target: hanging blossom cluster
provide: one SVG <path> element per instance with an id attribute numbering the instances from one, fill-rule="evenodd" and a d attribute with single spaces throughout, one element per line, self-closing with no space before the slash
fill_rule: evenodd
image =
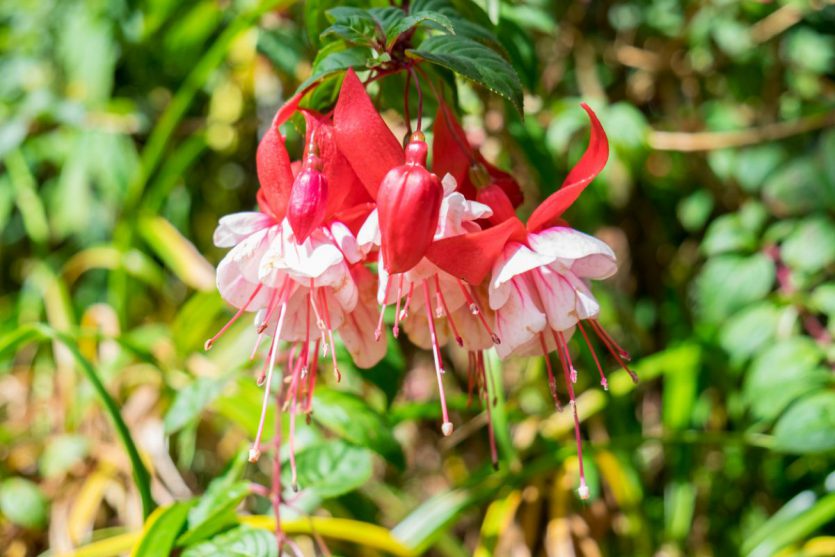
<path id="1" fill-rule="evenodd" d="M 265 389 L 260 424 L 249 457 L 254 462 L 261 456 L 263 426 L 273 384 L 281 382 L 278 404 L 290 414 L 290 459 L 294 488 L 296 476 L 292 437 L 297 413 L 309 414 L 320 361 L 331 360 L 334 375 L 340 377 L 334 342 L 338 336 L 359 368 L 369 368 L 385 357 L 384 309 L 394 307 L 393 335 L 404 332 L 414 344 L 432 350 L 440 397 L 443 434 L 454 431 L 445 402 L 443 345 L 454 342 L 469 352 L 469 387 L 485 405 L 494 465 L 497 459 L 490 409 L 492 405 L 484 351 L 494 348 L 500 357 L 545 356 L 551 395 L 561 411 L 557 377 L 548 354 L 556 352 L 574 421 L 580 467 L 579 496 L 589 497 L 583 473 L 580 432 L 574 390 L 577 374 L 567 344 L 576 329 L 593 356 L 604 389 L 608 383 L 589 336 L 595 335 L 616 360 L 635 379 L 626 362 L 630 357 L 597 322 L 600 307 L 588 287 L 588 280 L 609 278 L 616 270 L 615 254 L 604 242 L 569 227 L 560 217 L 603 168 L 609 155 L 606 134 L 591 108 L 583 104 L 592 125 L 588 148 L 558 190 L 537 207 L 526 223 L 514 214 L 523 197 L 513 177 L 488 163 L 470 144 L 450 108 L 441 99 L 433 127 L 433 171 L 427 168 L 428 146 L 421 131 L 413 133 L 404 149 L 375 109 L 358 77 L 349 69 L 332 112 L 323 114 L 299 108 L 299 95 L 280 109 L 257 149 L 258 211 L 223 216 L 214 234 L 215 245 L 231 249 L 217 268 L 217 284 L 222 297 L 239 311 L 206 345 L 207 349 L 245 312 L 254 313 L 258 339 L 252 358 L 263 344 L 266 356 L 257 382 Z M 306 123 L 306 149 L 301 161 L 291 161 L 279 128 L 293 113 L 302 112 Z M 376 275 L 368 266 L 376 262 Z"/>

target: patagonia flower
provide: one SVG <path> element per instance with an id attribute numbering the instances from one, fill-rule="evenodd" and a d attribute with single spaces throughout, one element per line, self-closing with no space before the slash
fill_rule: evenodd
<path id="1" fill-rule="evenodd" d="M 503 341 L 496 347 L 500 357 L 540 354 L 545 356 L 550 389 L 556 405 L 560 409 L 556 380 L 547 354 L 556 351 L 562 370 L 574 418 L 581 477 L 579 491 L 582 498 L 589 497 L 582 466 L 582 449 L 574 389 L 577 376 L 567 345 L 575 327 L 579 329 L 597 364 L 603 386 L 607 389 L 607 382 L 582 322 L 586 321 L 618 362 L 635 379 L 625 362 L 629 357 L 602 328 L 596 320 L 600 308 L 588 287 L 586 280 L 607 278 L 616 271 L 615 256 L 609 247 L 601 241 L 560 224 L 560 217 L 604 167 L 608 157 L 608 144 L 604 130 L 592 110 L 583 104 L 592 124 L 590 142 L 579 162 L 569 173 L 560 189 L 544 201 L 524 224 L 514 215 L 493 221 L 493 226 L 479 232 L 443 239 L 432 245 L 426 256 L 442 269 L 473 284 L 478 284 L 489 274 L 489 304 L 495 315 L 496 331 Z M 492 190 L 493 197 L 501 204 L 506 203 L 497 190 Z"/>

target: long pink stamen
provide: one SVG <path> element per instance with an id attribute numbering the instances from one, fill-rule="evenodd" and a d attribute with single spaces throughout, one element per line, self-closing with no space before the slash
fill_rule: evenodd
<path id="1" fill-rule="evenodd" d="M 208 351 L 212 348 L 213 344 L 241 317 L 251 303 L 262 288 L 262 284 L 259 283 L 245 303 L 221 329 L 211 338 L 204 343 L 204 349 Z"/>
<path id="2" fill-rule="evenodd" d="M 272 296 L 271 296 L 263 322 L 258 329 L 258 333 L 264 332 L 267 328 L 272 318 L 273 314 L 279 305 L 278 300 L 285 300 L 284 295 L 288 287 L 289 281 L 289 277 L 286 277 L 280 289 L 273 292 Z"/>
<path id="3" fill-rule="evenodd" d="M 478 303 L 474 292 L 471 293 L 465 284 L 460 279 L 456 279 L 468 305 L 470 312 L 478 317 L 482 325 L 490 336 L 491 340 L 494 344 L 500 344 L 501 340 L 500 339 L 491 328 L 483 314 Z"/>
<path id="4" fill-rule="evenodd" d="M 381 305 L 379 317 L 376 329 L 375 330 L 375 340 L 378 341 L 382 338 L 383 330 L 383 323 L 385 311 L 388 301 L 391 285 L 391 279 L 390 275 L 387 279 L 383 301 Z"/>
<path id="5" fill-rule="evenodd" d="M 313 359 L 308 377 L 307 398 L 305 411 L 308 415 L 308 421 L 309 419 L 309 414 L 312 410 L 312 401 L 318 365 L 318 357 L 320 340 L 317 339 L 314 345 L 313 354 Z"/>
<path id="6" fill-rule="evenodd" d="M 399 318 L 402 322 L 408 315 L 409 309 L 411 302 L 413 294 L 415 284 L 413 280 L 410 284 L 408 292 L 402 309 L 400 312 Z"/>
<path id="7" fill-rule="evenodd" d="M 469 408 L 472 403 L 473 393 L 476 381 L 477 367 L 477 363 L 476 354 L 472 351 L 468 351 L 468 371 L 467 375 L 468 383 L 468 390 L 467 407 Z"/>
<path id="8" fill-rule="evenodd" d="M 441 291 L 440 281 L 438 275 L 435 273 L 434 278 L 436 290 L 436 296 L 439 302 L 444 315 L 445 315 L 454 335 L 457 344 L 463 347 L 463 339 L 458 330 L 451 313 L 449 310 L 444 297 Z"/>
<path id="9" fill-rule="evenodd" d="M 572 409 L 574 422 L 575 439 L 578 453 L 578 461 L 580 481 L 578 492 L 582 499 L 587 499 L 589 496 L 589 491 L 585 479 L 579 418 L 574 391 L 569 371 L 570 359 L 567 346 L 562 332 L 552 330 L 562 368 L 570 399 L 570 405 Z"/>
<path id="10" fill-rule="evenodd" d="M 282 547 L 286 537 L 281 527 L 280 511 L 281 501 L 281 457 L 280 453 L 281 441 L 281 414 L 278 410 L 280 407 L 280 394 L 276 393 L 276 411 L 274 445 L 273 471 L 272 486 L 272 502 L 276 523 L 275 536 L 278 547 L 278 554 L 280 555 L 282 551 Z M 252 449 L 250 452 L 250 461 L 253 462 L 252 457 Z"/>
<path id="11" fill-rule="evenodd" d="M 552 397 L 555 403 L 556 409 L 561 412 L 562 410 L 562 406 L 559 399 L 556 381 L 553 371 L 545 339 L 544 334 L 540 332 L 539 338 L 548 376 L 549 386 Z"/>
<path id="12" fill-rule="evenodd" d="M 435 364 L 436 373 L 439 389 L 439 393 L 442 410 L 443 423 L 441 428 L 444 435 L 447 436 L 451 435 L 453 431 L 453 425 L 449 418 L 442 378 L 444 371 L 434 320 L 431 308 L 431 299 L 429 285 L 424 279 L 423 284 L 426 314 L 430 330 L 430 335 L 433 348 L 433 353 Z"/>
<path id="13" fill-rule="evenodd" d="M 619 354 L 615 344 L 614 346 L 611 340 L 599 324 L 594 320 L 589 320 L 593 328 L 610 353 L 622 368 L 627 372 L 634 383 L 638 383 L 639 380 L 637 375 L 631 370 Z"/>
<path id="14" fill-rule="evenodd" d="M 292 381 L 287 395 L 291 404 L 289 416 L 290 421 L 289 428 L 289 457 L 291 469 L 291 486 L 294 492 L 298 492 L 297 471 L 295 456 L 295 424 L 296 414 L 297 394 L 299 383 L 299 378 L 306 360 L 306 356 L 309 346 L 304 346 L 304 354 L 300 354 L 298 362 L 293 372 Z"/>
<path id="15" fill-rule="evenodd" d="M 275 331 L 269 358 L 269 362 L 268 371 L 264 388 L 264 394 L 260 418 L 255 441 L 249 453 L 249 458 L 250 462 L 256 462 L 260 456 L 261 452 L 260 446 L 270 393 L 271 384 L 275 366 L 275 361 L 278 350 L 278 343 L 286 312 L 286 302 L 282 301 L 277 325 Z M 277 414 L 280 409 L 276 409 Z"/>
<path id="16" fill-rule="evenodd" d="M 589 319 L 593 326 L 600 336 L 605 342 L 613 347 L 618 353 L 621 358 L 627 361 L 631 361 L 631 355 L 617 343 L 614 339 L 600 324 L 596 319 Z"/>
<path id="17" fill-rule="evenodd" d="M 601 365 L 595 351 L 581 322 L 578 320 L 577 325 L 585 341 L 585 342 L 591 353 L 600 375 L 601 380 L 601 384 L 604 389 L 608 391 L 608 383 Z"/>
<path id="18" fill-rule="evenodd" d="M 258 350 L 260 347 L 264 334 L 262 331 L 261 333 L 259 333 L 255 343 L 251 352 L 249 358 L 250 361 L 254 360 Z"/>
<path id="19" fill-rule="evenodd" d="M 395 314 L 395 319 L 392 331 L 395 338 L 398 338 L 399 334 L 399 329 L 400 313 L 402 292 L 404 276 L 403 274 L 400 274 L 399 279 L 397 290 L 397 296 Z"/>
<path id="20" fill-rule="evenodd" d="M 326 325 L 327 329 L 328 339 L 330 346 L 334 372 L 336 376 L 337 382 L 341 382 L 341 374 L 338 367 L 336 355 L 334 339 L 332 330 L 326 293 L 322 290 L 319 290 L 320 296 L 322 301 Z"/>
<path id="21" fill-rule="evenodd" d="M 486 410 L 488 423 L 488 435 L 492 461 L 494 470 L 498 470 L 499 466 L 498 455 L 493 422 L 492 417 L 492 405 L 490 399 L 490 392 L 489 383 L 486 378 L 486 368 L 483 353 L 483 351 L 479 351 L 477 357 L 477 367 L 480 371 L 484 390 L 484 402 L 486 406 Z"/>

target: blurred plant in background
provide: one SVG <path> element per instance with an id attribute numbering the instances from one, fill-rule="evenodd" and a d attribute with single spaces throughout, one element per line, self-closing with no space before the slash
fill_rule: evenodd
<path id="1" fill-rule="evenodd" d="M 298 430 L 300 492 L 287 510 L 285 529 L 311 555 L 325 543 L 335 555 L 374 553 L 452 555 L 830 555 L 835 553 L 835 395 L 833 377 L 835 317 L 835 6 L 830 2 L 479 2 L 429 0 L 423 5 L 448 15 L 464 34 L 481 22 L 499 39 L 491 47 L 511 61 L 525 89 L 523 117 L 508 102 L 459 78 L 456 93 L 468 135 L 488 159 L 513 172 L 525 189 L 524 215 L 557 186 L 582 149 L 586 123 L 578 102 L 590 102 L 610 135 L 610 164 L 567 218 L 613 245 L 622 266 L 614 279 L 595 287 L 605 322 L 621 324 L 613 334 L 636 354 L 639 387 L 618 371 L 610 376 L 610 394 L 583 388 L 578 403 L 588 441 L 584 455 L 593 499 L 586 505 L 575 498 L 577 463 L 568 413 L 554 414 L 541 359 L 505 364 L 494 419 L 505 468 L 492 472 L 484 413 L 466 406 L 466 376 L 448 395 L 460 430 L 444 441 L 439 437 L 431 355 L 391 338 L 386 359 L 370 371 L 355 371 L 344 348 L 337 350 L 344 381 L 317 388 L 312 424 Z M 164 555 L 175 542 L 189 555 L 274 555 L 266 500 L 252 496 L 251 482 L 268 482 L 270 467 L 245 466 L 246 445 L 257 427 L 260 396 L 247 360 L 254 335 L 244 322 L 208 354 L 201 345 L 229 316 L 214 287 L 212 232 L 220 215 L 254 206 L 254 148 L 276 109 L 309 76 L 333 72 L 312 102 L 330 103 L 346 66 L 366 63 L 353 48 L 336 47 L 327 2 L 28 1 L 0 5 L 0 422 L 0 546 L 7 555 L 62 554 L 86 544 L 88 555 Z M 373 94 L 395 127 L 403 104 L 403 75 L 382 80 Z M 466 369 L 466 354 L 446 351 L 453 368 Z M 293 154 L 302 153 L 303 137 L 288 127 Z M 596 375 L 581 372 L 580 384 L 593 387 Z"/>

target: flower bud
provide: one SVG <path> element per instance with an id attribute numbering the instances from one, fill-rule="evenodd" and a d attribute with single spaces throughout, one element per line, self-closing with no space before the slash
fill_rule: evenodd
<path id="1" fill-rule="evenodd" d="M 287 218 L 294 235 L 297 244 L 301 244 L 309 237 L 313 230 L 322 224 L 324 220 L 328 194 L 328 187 L 327 180 L 320 170 L 319 159 L 314 155 L 309 155 L 302 170 L 296 177 L 290 193 L 287 214 Z"/>
<path id="2" fill-rule="evenodd" d="M 378 192 L 377 204 L 381 237 L 381 250 L 385 267 L 389 273 L 403 273 L 414 267 L 425 254 L 434 237 L 438 222 L 440 206 L 443 196 L 443 189 L 437 176 L 427 170 L 425 166 L 428 149 L 421 132 L 415 132 L 406 148 L 406 163 L 390 170 L 383 179 Z"/>
<path id="3" fill-rule="evenodd" d="M 476 187 L 476 200 L 480 203 L 484 204 L 491 208 L 492 214 L 488 219 L 491 224 L 497 225 L 515 216 L 513 205 L 504 189 L 500 186 L 481 164 L 473 164 L 469 170 L 469 176 L 470 182 Z"/>

